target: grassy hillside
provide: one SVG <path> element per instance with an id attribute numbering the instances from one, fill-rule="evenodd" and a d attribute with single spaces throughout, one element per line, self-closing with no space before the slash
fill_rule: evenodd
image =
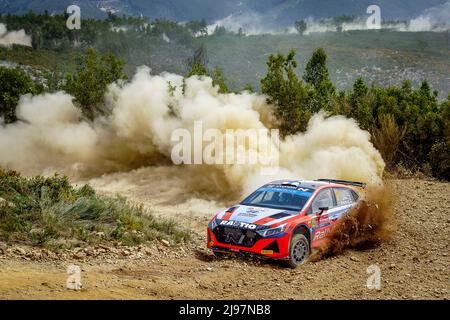
<path id="1" fill-rule="evenodd" d="M 279 51 L 286 54 L 290 49 L 296 49 L 301 72 L 312 52 L 319 47 L 324 48 L 328 54 L 329 60 L 328 64 L 332 80 L 336 83 L 339 88 L 348 88 L 360 74 L 369 82 L 381 85 L 399 84 L 402 80 L 411 79 L 417 86 L 421 80 L 427 79 L 435 89 L 439 90 L 444 98 L 450 91 L 449 78 L 450 70 L 449 49 L 447 45 L 447 33 L 422 32 L 418 33 L 382 31 L 354 31 L 341 33 L 318 33 L 305 36 L 293 35 L 270 35 L 252 36 L 241 38 L 234 36 L 212 37 L 205 40 L 210 59 L 210 64 L 220 66 L 224 71 L 226 76 L 234 87 L 243 87 L 246 83 L 259 84 L 254 80 L 265 74 L 268 54 Z"/>
<path id="2" fill-rule="evenodd" d="M 450 60 L 448 59 L 450 47 L 450 36 L 448 32 L 402 32 L 382 30 L 312 33 L 307 35 L 289 34 L 270 34 L 247 36 L 220 30 L 211 35 L 195 36 L 196 31 L 185 26 L 166 20 L 151 21 L 144 19 L 111 17 L 105 20 L 83 20 L 81 30 L 71 31 L 64 27 L 66 17 L 30 14 L 22 17 L 16 16 L 0 16 L 0 23 L 6 23 L 11 30 L 23 29 L 33 37 L 33 48 L 16 47 L 10 48 L 0 47 L 0 61 L 7 61 L 58 72 L 62 74 L 73 71 L 77 64 L 77 56 L 90 46 L 102 53 L 110 51 L 126 61 L 126 72 L 132 76 L 137 66 L 146 65 L 151 67 L 155 74 L 165 71 L 186 74 L 190 68 L 189 63 L 195 51 L 202 47 L 206 48 L 208 68 L 220 67 L 231 89 L 239 90 L 248 84 L 259 90 L 260 79 L 267 72 L 266 63 L 269 54 L 278 52 L 285 53 L 292 49 L 297 50 L 297 58 L 300 64 L 297 71 L 301 73 L 309 56 L 318 47 L 324 48 L 328 54 L 328 64 L 331 78 L 339 89 L 349 88 L 357 77 L 361 76 L 370 84 L 385 86 L 398 84 L 407 79 L 411 80 L 414 86 L 418 86 L 422 80 L 427 80 L 434 89 L 438 90 L 441 98 L 446 98 L 450 91 Z"/>

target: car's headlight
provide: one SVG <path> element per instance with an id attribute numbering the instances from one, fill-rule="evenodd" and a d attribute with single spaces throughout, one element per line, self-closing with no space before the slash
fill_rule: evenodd
<path id="1" fill-rule="evenodd" d="M 265 237 L 273 236 L 283 232 L 287 224 L 284 224 L 276 227 L 257 231 L 260 236 Z"/>

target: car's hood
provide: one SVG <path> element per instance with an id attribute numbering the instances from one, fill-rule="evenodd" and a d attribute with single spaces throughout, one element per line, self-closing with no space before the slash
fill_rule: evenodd
<path id="1" fill-rule="evenodd" d="M 284 221 L 284 220 L 288 219 L 297 213 L 297 212 L 280 209 L 274 209 L 265 207 L 261 207 L 240 205 L 236 205 L 218 214 L 216 218 L 222 220 L 238 221 L 251 224 L 262 225 L 267 225 L 267 226 Z"/>

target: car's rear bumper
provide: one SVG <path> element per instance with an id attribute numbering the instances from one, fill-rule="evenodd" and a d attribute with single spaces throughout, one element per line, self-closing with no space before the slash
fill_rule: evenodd
<path id="1" fill-rule="evenodd" d="M 275 237 L 262 238 L 256 241 L 254 245 L 250 247 L 242 246 L 226 243 L 220 242 L 217 238 L 213 231 L 209 228 L 207 228 L 207 247 L 217 251 L 226 252 L 247 252 L 263 256 L 270 258 L 279 259 L 284 259 L 289 257 L 289 247 L 290 235 L 286 233 L 279 236 Z"/>

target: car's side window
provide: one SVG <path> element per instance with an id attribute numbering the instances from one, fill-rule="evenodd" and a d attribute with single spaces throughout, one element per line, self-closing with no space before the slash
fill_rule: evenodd
<path id="1" fill-rule="evenodd" d="M 315 213 L 320 211 L 319 208 L 325 207 L 332 208 L 334 207 L 334 203 L 333 196 L 331 188 L 326 188 L 328 189 L 323 190 L 317 195 L 312 204 L 310 208 L 309 213 Z"/>
<path id="2" fill-rule="evenodd" d="M 351 190 L 351 192 L 353 196 L 354 202 L 357 202 L 359 200 L 359 196 L 358 193 L 353 190 Z"/>
<path id="3" fill-rule="evenodd" d="M 349 205 L 353 203 L 354 203 L 354 198 L 352 192 L 352 190 L 347 188 L 334 188 L 334 190 L 337 206 L 342 206 Z"/>

